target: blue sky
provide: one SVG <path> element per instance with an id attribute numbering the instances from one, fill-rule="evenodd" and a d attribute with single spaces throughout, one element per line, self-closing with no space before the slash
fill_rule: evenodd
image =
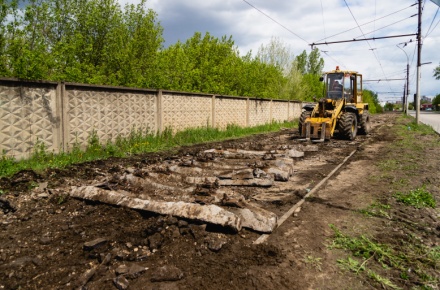
<path id="1" fill-rule="evenodd" d="M 217 37 L 225 35 L 232 36 L 242 55 L 250 51 L 256 52 L 262 44 L 268 44 L 273 36 L 290 48 L 296 56 L 304 50 L 310 51 L 310 44 L 325 40 L 335 41 L 366 37 L 378 37 L 417 33 L 417 5 L 415 0 L 388 1 L 368 0 L 309 0 L 273 1 L 261 0 L 148 0 L 147 7 L 155 11 L 164 30 L 165 45 L 170 45 L 179 40 L 184 41 L 198 32 L 208 32 Z M 337 64 L 342 68 L 358 71 L 364 75 L 364 79 L 397 79 L 406 77 L 407 54 L 410 65 L 410 94 L 416 93 L 416 35 L 406 37 L 318 46 L 325 61 L 325 70 L 333 70 Z M 440 42 L 440 31 L 438 6 L 430 1 L 423 1 L 422 31 L 423 39 L 422 62 L 433 62 L 422 66 L 421 73 L 421 95 L 432 97 L 440 93 L 440 80 L 434 80 L 433 71 L 440 62 L 439 46 Z M 379 93 L 380 100 L 398 101 L 403 92 L 404 80 L 364 83 L 365 87 Z M 121 4 L 130 3 L 138 4 L 139 0 L 120 0 Z M 404 48 L 403 51 L 395 46 Z"/>

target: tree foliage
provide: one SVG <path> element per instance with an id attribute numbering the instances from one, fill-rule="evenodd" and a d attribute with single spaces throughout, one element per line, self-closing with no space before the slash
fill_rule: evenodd
<path id="1" fill-rule="evenodd" d="M 440 94 L 439 94 L 435 96 L 432 101 L 432 104 L 436 110 L 440 110 Z"/>
<path id="2" fill-rule="evenodd" d="M 434 77 L 438 80 L 440 80 L 440 65 L 438 66 L 434 69 Z"/>
<path id="3" fill-rule="evenodd" d="M 235 95 L 268 98 L 310 100 L 322 90 L 322 85 L 318 80 L 324 63 L 317 49 L 294 56 L 289 47 L 276 38 L 261 46 L 255 56 L 250 52 L 241 57 L 232 36 L 215 37 L 208 33 L 203 35 L 197 31 L 191 38 L 164 48 L 163 30 L 154 11 L 146 8 L 146 0 L 142 0 L 138 5 L 128 4 L 121 8 L 118 0 L 12 0 L 0 2 L 0 76 L 34 80 L 42 79 L 46 80 L 147 88 L 156 88 L 227 95 Z"/>
<path id="4" fill-rule="evenodd" d="M 383 109 L 379 102 L 378 97 L 378 96 L 375 92 L 368 90 L 363 89 L 363 102 L 368 103 L 369 105 L 369 109 L 370 113 L 379 113 L 383 112 Z"/>

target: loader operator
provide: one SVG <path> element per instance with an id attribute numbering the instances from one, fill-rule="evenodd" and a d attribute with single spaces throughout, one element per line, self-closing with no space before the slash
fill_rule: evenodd
<path id="1" fill-rule="evenodd" d="M 344 87 L 336 80 L 333 81 L 332 90 L 338 91 L 342 91 L 342 87 Z"/>

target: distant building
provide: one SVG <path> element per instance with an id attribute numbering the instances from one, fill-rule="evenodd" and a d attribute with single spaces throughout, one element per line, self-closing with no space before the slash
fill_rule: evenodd
<path id="1" fill-rule="evenodd" d="M 421 104 L 420 107 L 421 110 L 428 110 L 426 109 L 431 110 L 433 109 L 433 107 L 432 103 L 423 103 L 425 104 Z"/>
<path id="2" fill-rule="evenodd" d="M 428 97 L 424 96 L 422 96 L 420 100 L 421 101 L 423 101 L 431 103 L 432 101 L 432 99 Z"/>

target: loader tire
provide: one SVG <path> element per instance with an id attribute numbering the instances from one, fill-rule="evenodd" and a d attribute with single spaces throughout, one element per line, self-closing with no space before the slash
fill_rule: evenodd
<path id="1" fill-rule="evenodd" d="M 357 132 L 357 119 L 355 113 L 346 112 L 344 113 L 343 113 L 339 121 L 339 132 L 343 139 L 353 140 L 356 138 Z"/>
<path id="2" fill-rule="evenodd" d="M 309 117 L 311 117 L 312 112 L 310 111 L 303 111 L 300 116 L 298 127 L 299 135 L 302 135 L 302 128 L 305 123 L 305 120 Z"/>
<path id="3" fill-rule="evenodd" d="M 363 111 L 365 112 L 361 115 L 360 122 L 359 134 L 367 135 L 369 132 L 371 127 L 370 126 L 370 116 L 368 111 Z"/>

